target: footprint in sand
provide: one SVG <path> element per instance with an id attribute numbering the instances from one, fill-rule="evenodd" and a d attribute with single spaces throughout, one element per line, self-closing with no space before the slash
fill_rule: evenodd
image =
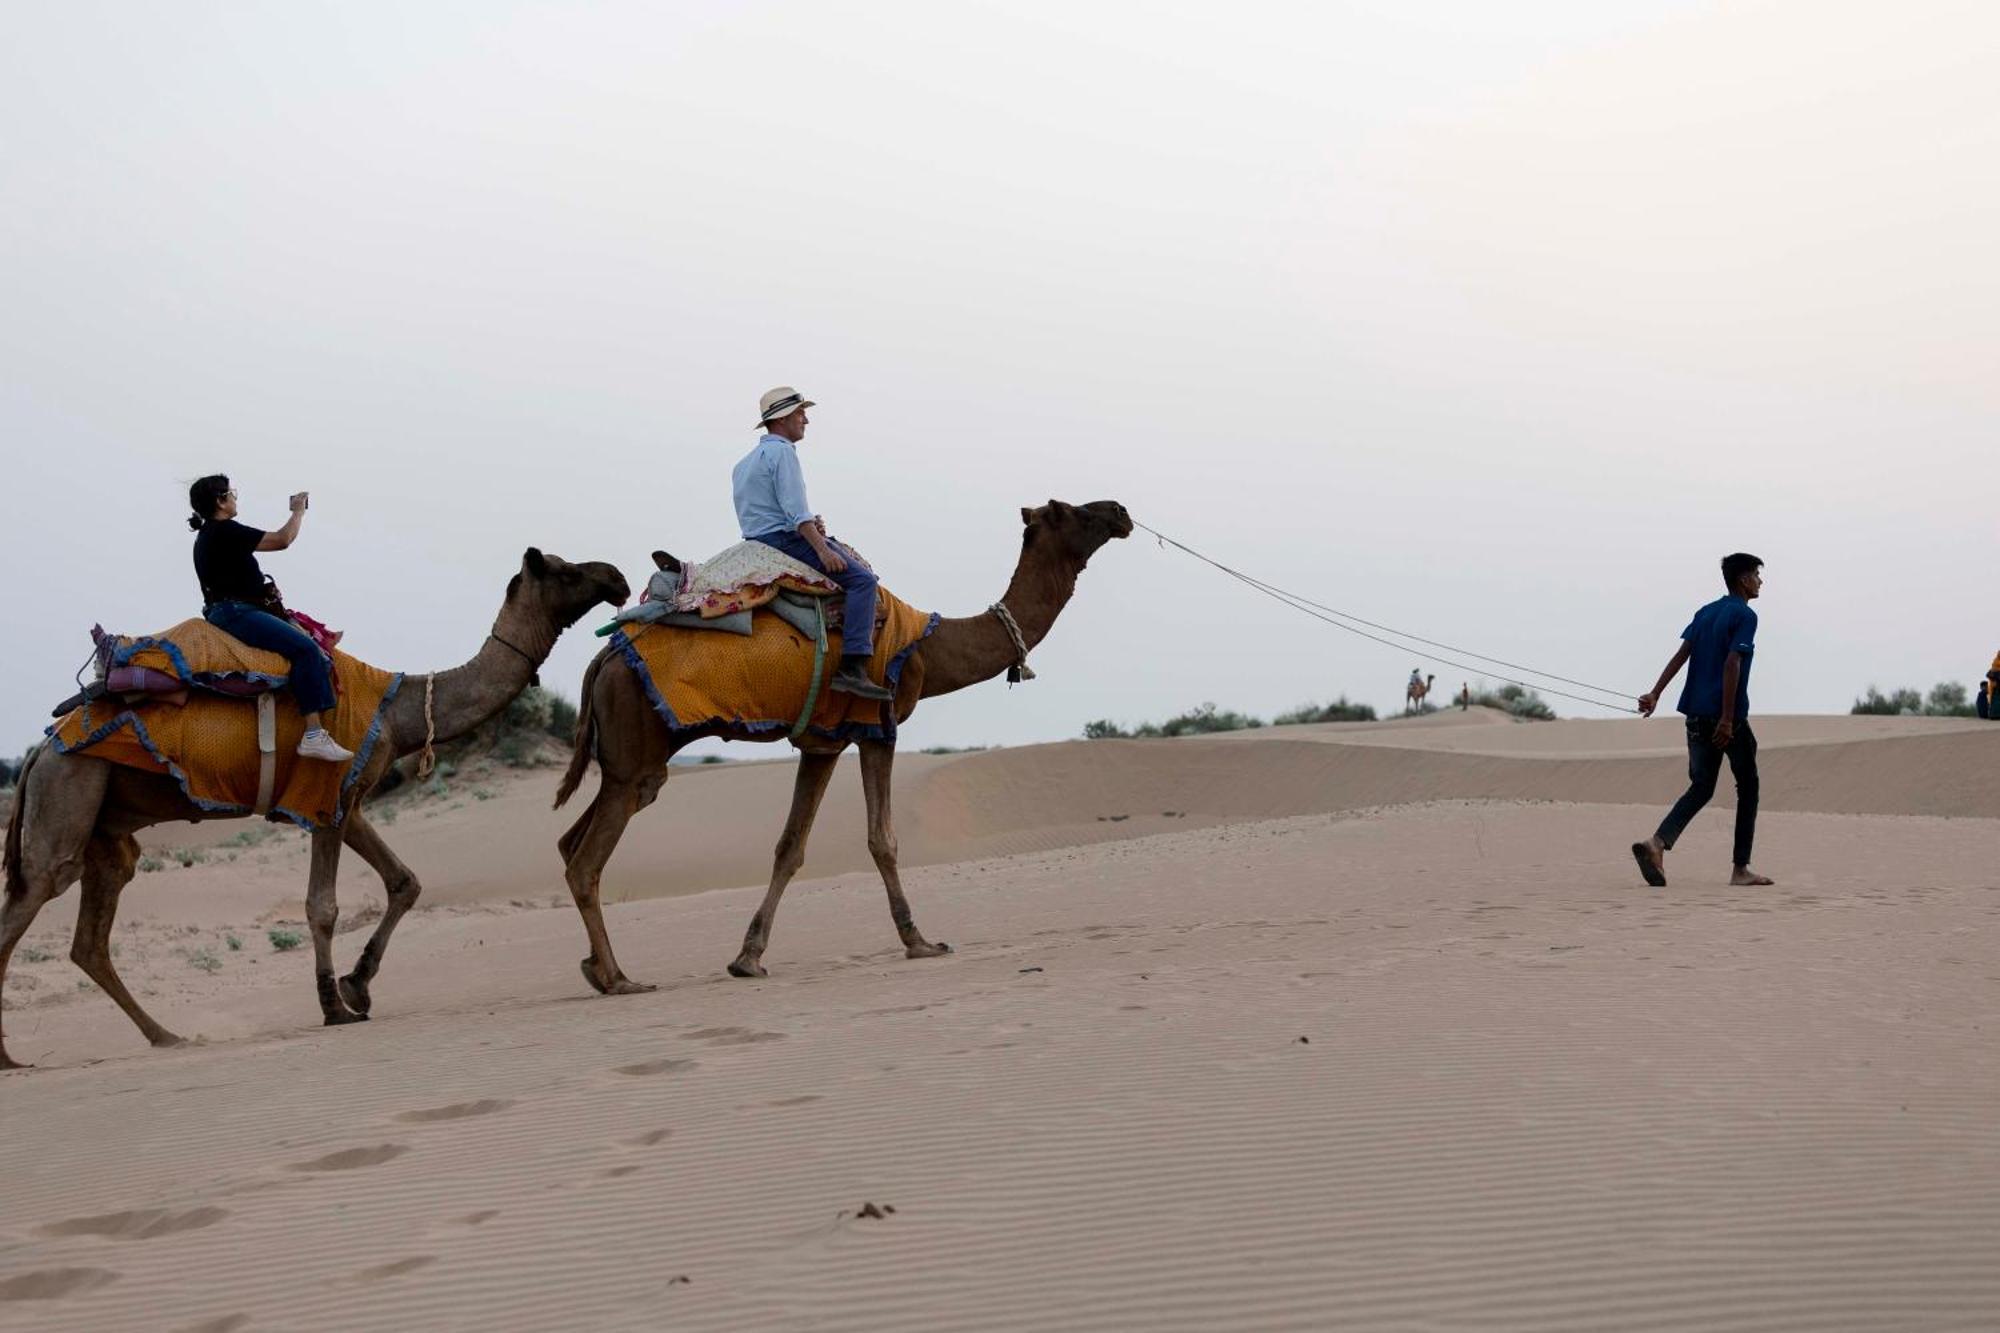
<path id="1" fill-rule="evenodd" d="M 477 1101 L 458 1103 L 436 1108 L 413 1110 L 400 1113 L 393 1117 L 396 1121 L 406 1123 L 427 1123 L 451 1121 L 496 1113 L 514 1105 L 514 1101 L 501 1099 L 486 1099 Z"/>
<path id="2" fill-rule="evenodd" d="M 614 1072 L 631 1076 L 644 1076 L 672 1072 L 696 1067 L 697 1061 L 686 1059 L 663 1058 L 649 1061 L 616 1067 Z"/>
<path id="3" fill-rule="evenodd" d="M 800 1106 L 816 1102 L 823 1099 L 820 1095 L 812 1094 L 807 1094 L 775 1100 L 766 1104 L 771 1107 L 780 1108 Z"/>
<path id="4" fill-rule="evenodd" d="M 455 1219 L 456 1224 L 468 1226 L 477 1226 L 500 1214 L 501 1210 L 495 1209 L 482 1209 Z"/>
<path id="5" fill-rule="evenodd" d="M 65 1267 L 31 1271 L 0 1282 L 0 1302 L 53 1300 L 100 1288 L 118 1280 L 119 1274 L 106 1269 L 87 1267 Z"/>
<path id="6" fill-rule="evenodd" d="M 637 1172 L 642 1168 L 636 1165 L 627 1165 L 607 1169 L 599 1173 L 601 1178 L 613 1179 L 626 1177 Z"/>
<path id="7" fill-rule="evenodd" d="M 200 1229 L 214 1224 L 229 1216 L 227 1210 L 215 1207 L 201 1207 L 178 1213 L 163 1209 L 139 1209 L 67 1220 L 38 1227 L 39 1234 L 50 1236 L 88 1235 L 123 1241 L 138 1241 Z"/>
<path id="8" fill-rule="evenodd" d="M 623 1141 L 626 1145 L 636 1147 L 648 1147 L 655 1146 L 668 1138 L 673 1131 L 663 1128 L 647 1132 Z"/>
<path id="9" fill-rule="evenodd" d="M 785 1033 L 753 1030 L 739 1027 L 718 1027 L 697 1030 L 682 1035 L 689 1040 L 701 1040 L 717 1046 L 755 1044 L 785 1039 Z"/>
<path id="10" fill-rule="evenodd" d="M 389 1280 L 425 1268 L 437 1261 L 437 1255 L 415 1255 L 406 1258 L 369 1267 L 349 1275 L 344 1281 L 349 1283 L 368 1284 Z"/>
<path id="11" fill-rule="evenodd" d="M 381 1164 L 410 1151 L 406 1145 L 390 1143 L 369 1147 L 342 1150 L 308 1161 L 291 1164 L 290 1170 L 309 1172 L 330 1172 L 351 1170 Z"/>

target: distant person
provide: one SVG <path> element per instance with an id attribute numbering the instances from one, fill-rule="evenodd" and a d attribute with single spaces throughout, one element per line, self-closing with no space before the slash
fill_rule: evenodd
<path id="1" fill-rule="evenodd" d="M 1462 683 L 1461 691 L 1458 700 L 1461 711 L 1469 711 L 1471 697 L 1468 683 Z"/>
<path id="2" fill-rule="evenodd" d="M 828 688 L 873 701 L 891 701 L 893 692 L 871 680 L 866 671 L 872 658 L 878 583 L 874 570 L 855 552 L 827 536 L 823 521 L 810 508 L 795 445 L 805 437 L 808 424 L 807 409 L 816 405 L 788 386 L 766 392 L 759 401 L 761 438 L 756 446 L 735 465 L 732 476 L 733 497 L 742 537 L 769 545 L 827 575 L 845 591 L 844 624 L 840 662 Z"/>
<path id="3" fill-rule="evenodd" d="M 237 521 L 238 498 L 226 475 L 210 475 L 190 485 L 191 527 L 196 532 L 192 558 L 204 601 L 204 619 L 249 646 L 281 654 L 290 663 L 289 688 L 306 727 L 296 753 L 307 758 L 346 763 L 355 757 L 323 729 L 323 713 L 334 708 L 335 696 L 327 658 L 311 635 L 290 622 L 274 587 L 262 573 L 255 554 L 287 549 L 297 537 L 310 498 L 304 491 L 290 496 L 288 521 L 278 530 L 263 531 Z"/>
<path id="4" fill-rule="evenodd" d="M 1748 686 L 1758 618 L 1750 603 L 1761 594 L 1761 559 L 1743 552 L 1724 557 L 1721 567 L 1727 595 L 1699 609 L 1681 637 L 1683 643 L 1663 670 L 1653 691 L 1637 699 L 1640 714 L 1651 717 L 1665 688 L 1686 664 L 1689 672 L 1677 709 L 1685 718 L 1690 784 L 1649 841 L 1632 844 L 1631 850 L 1647 885 L 1665 887 L 1664 858 L 1689 823 L 1714 795 L 1725 755 L 1737 785 L 1738 799 L 1730 884 L 1737 886 L 1768 886 L 1775 882 L 1751 870 L 1751 857 L 1759 795 L 1756 740 L 1750 726 Z"/>

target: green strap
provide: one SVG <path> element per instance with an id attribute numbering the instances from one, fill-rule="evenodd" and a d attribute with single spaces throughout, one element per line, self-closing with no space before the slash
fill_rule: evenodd
<path id="1" fill-rule="evenodd" d="M 826 624 L 824 606 L 825 599 L 815 597 L 813 601 L 816 625 L 816 637 L 809 689 L 800 713 L 789 733 L 789 740 L 797 741 L 804 735 L 820 693 L 827 646 Z"/>

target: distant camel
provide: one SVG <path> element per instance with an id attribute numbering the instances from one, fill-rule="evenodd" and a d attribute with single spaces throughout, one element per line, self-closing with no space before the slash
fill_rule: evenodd
<path id="1" fill-rule="evenodd" d="M 431 677 L 432 699 L 409 679 L 384 711 L 382 739 L 345 797 L 346 815 L 339 827 L 313 829 L 307 906 L 320 1002 L 326 1025 L 364 1021 L 371 1006 L 369 988 L 394 927 L 421 893 L 417 879 L 387 846 L 360 809 L 360 801 L 398 757 L 470 731 L 505 708 L 530 682 L 562 632 L 599 601 L 623 603 L 630 591 L 618 569 L 603 563 L 572 564 L 529 548 L 489 634 L 469 662 Z M 118 1003 L 156 1048 L 182 1042 L 150 1017 L 127 990 L 111 962 L 110 939 L 119 893 L 134 875 L 141 851 L 133 833 L 154 824 L 232 817 L 195 808 L 171 776 L 150 774 L 84 753 L 60 754 L 45 746 L 28 756 L 5 835 L 5 905 L 0 907 L 0 987 L 15 946 L 41 907 L 82 877 L 82 896 L 71 959 Z M 381 876 L 387 893 L 386 910 L 350 974 L 335 981 L 331 936 L 337 917 L 335 877 L 343 841 Z M 18 1068 L 0 1037 L 0 1069 Z"/>
<path id="2" fill-rule="evenodd" d="M 600 787 L 586 812 L 558 841 L 568 880 L 592 948 L 580 965 L 586 981 L 602 994 L 628 994 L 654 989 L 627 979 L 616 963 L 600 908 L 600 877 L 630 818 L 655 800 L 669 775 L 668 759 L 683 746 L 702 737 L 764 742 L 788 738 L 785 731 L 753 732 L 721 723 L 672 736 L 622 655 L 607 648 L 589 667 L 583 680 L 575 751 L 554 803 L 560 808 L 576 790 L 594 753 L 600 767 Z M 1030 648 L 1044 637 L 1071 596 L 1088 559 L 1109 540 L 1128 536 L 1134 528 L 1123 506 L 1110 500 L 1075 506 L 1052 500 L 1046 506 L 1020 512 L 1026 528 L 1017 567 L 1002 601 Z M 914 646 L 900 674 L 892 707 L 899 722 L 909 718 L 919 701 L 997 677 L 1022 659 L 1004 620 L 992 610 L 970 618 L 942 620 L 934 632 Z M 727 968 L 735 977 L 764 977 L 761 961 L 785 887 L 803 864 L 807 837 L 839 756 L 850 742 L 807 735 L 793 742 L 800 754 L 790 814 L 776 847 L 772 877 L 762 904 L 751 919 L 740 954 Z M 890 803 L 894 740 L 858 741 L 871 853 L 886 886 L 892 919 L 908 958 L 934 957 L 951 951 L 948 945 L 928 943 L 916 928 L 899 879 Z"/>
<path id="3" fill-rule="evenodd" d="M 1421 682 L 1413 678 L 1406 685 L 1406 713 L 1416 712 L 1421 708 L 1431 689 L 1431 685 L 1435 678 L 1433 674 L 1425 677 Z"/>

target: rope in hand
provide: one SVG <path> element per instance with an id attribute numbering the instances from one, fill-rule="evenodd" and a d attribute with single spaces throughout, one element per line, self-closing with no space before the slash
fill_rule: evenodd
<path id="1" fill-rule="evenodd" d="M 1289 591 L 1228 566 L 1147 525 L 1133 520 L 1133 526 L 1154 536 L 1162 546 L 1172 546 L 1273 599 L 1326 623 L 1382 645 L 1410 652 L 1408 645 L 1366 631 L 1375 630 L 1413 643 L 1461 654 L 1481 662 L 1621 699 L 1633 697 L 1622 691 L 1609 689 L 1460 648 L 1370 621 Z M 1638 709 L 1625 703 L 1611 703 L 1505 675 L 1501 681 L 1604 709 L 1637 715 Z M 1435 654 L 1418 654 L 1481 675 L 1487 669 Z"/>

